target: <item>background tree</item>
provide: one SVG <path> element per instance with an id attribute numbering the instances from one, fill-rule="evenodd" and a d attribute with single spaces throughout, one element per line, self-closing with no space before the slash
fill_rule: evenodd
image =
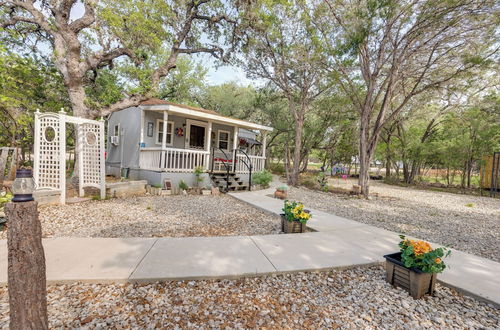
<path id="1" fill-rule="evenodd" d="M 278 89 L 287 102 L 288 110 L 294 121 L 293 165 L 288 184 L 297 185 L 299 176 L 303 133 L 306 116 L 312 102 L 329 87 L 322 69 L 323 57 L 323 50 L 317 41 L 318 37 L 314 28 L 305 13 L 308 11 L 304 1 L 262 1 L 255 4 L 244 15 L 248 26 L 242 48 L 243 58 L 238 62 L 245 70 L 250 77 L 267 80 L 273 87 Z"/>
<path id="2" fill-rule="evenodd" d="M 485 63 L 486 59 L 496 52 L 494 19 L 495 5 L 493 1 L 452 0 L 448 1 L 427 0 L 387 1 L 365 0 L 356 2 L 327 0 L 324 5 L 318 4 L 315 20 L 317 27 L 322 30 L 323 37 L 331 44 L 331 66 L 337 80 L 356 106 L 359 114 L 359 147 L 360 169 L 359 183 L 365 196 L 369 194 L 369 169 L 382 129 L 399 115 L 413 97 L 429 90 L 437 88 L 461 76 L 477 66 Z M 319 14 L 328 10 L 329 16 Z M 331 20 L 337 24 L 328 24 Z"/>

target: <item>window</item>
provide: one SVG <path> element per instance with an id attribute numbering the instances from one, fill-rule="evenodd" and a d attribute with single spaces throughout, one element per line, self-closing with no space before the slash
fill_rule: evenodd
<path id="1" fill-rule="evenodd" d="M 156 144 L 162 145 L 163 133 L 163 127 L 164 121 L 159 119 L 157 120 L 156 131 Z M 167 125 L 166 146 L 172 146 L 173 144 L 173 128 L 174 124 L 172 121 L 167 121 Z"/>
<path id="2" fill-rule="evenodd" d="M 219 148 L 226 151 L 229 150 L 229 138 L 230 132 L 228 131 L 219 130 L 218 133 L 218 148 Z"/>
<path id="3" fill-rule="evenodd" d="M 119 125 L 115 125 L 114 128 L 114 132 L 113 136 L 119 136 Z"/>

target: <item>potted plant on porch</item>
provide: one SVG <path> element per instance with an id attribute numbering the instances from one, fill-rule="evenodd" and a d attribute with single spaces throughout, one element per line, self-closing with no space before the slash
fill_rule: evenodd
<path id="1" fill-rule="evenodd" d="M 446 248 L 441 248 L 433 249 L 428 242 L 406 239 L 404 235 L 400 235 L 401 241 L 399 244 L 400 252 L 383 256 L 386 260 L 386 281 L 394 286 L 398 286 L 409 292 L 414 299 L 418 299 L 427 294 L 433 295 L 437 278 L 437 274 L 443 272 L 446 267 L 442 259 L 450 255 L 451 251 L 446 252 Z"/>
<path id="2" fill-rule="evenodd" d="M 283 214 L 281 214 L 282 222 L 282 231 L 286 233 L 304 233 L 306 229 L 306 223 L 312 216 L 309 210 L 304 209 L 304 205 L 299 202 L 284 200 Z"/>

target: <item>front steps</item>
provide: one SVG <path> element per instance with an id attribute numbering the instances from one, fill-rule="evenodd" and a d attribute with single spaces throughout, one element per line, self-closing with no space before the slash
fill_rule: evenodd
<path id="1" fill-rule="evenodd" d="M 214 172 L 210 173 L 210 177 L 215 186 L 219 188 L 222 192 L 248 190 L 248 183 L 243 182 L 239 176 L 234 173 L 229 173 L 229 186 L 226 185 L 227 179 L 227 172 Z"/>

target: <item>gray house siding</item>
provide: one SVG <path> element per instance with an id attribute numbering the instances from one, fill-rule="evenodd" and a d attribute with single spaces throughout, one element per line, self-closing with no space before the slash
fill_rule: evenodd
<path id="1" fill-rule="evenodd" d="M 145 111 L 144 122 L 144 137 L 145 147 L 149 148 L 154 147 L 161 147 L 161 144 L 157 144 L 156 141 L 158 129 L 158 119 L 163 120 L 163 113 L 150 111 Z M 173 115 L 168 115 L 168 121 L 174 121 L 173 131 L 173 145 L 169 147 L 185 149 L 186 137 L 186 118 Z M 218 133 L 219 130 L 229 131 L 230 138 L 229 149 L 232 150 L 233 143 L 234 127 L 217 123 L 212 123 L 212 141 L 210 145 L 218 147 L 217 143 Z M 147 130 L 149 123 L 153 123 L 153 137 L 147 136 Z M 184 132 L 184 135 L 180 137 L 175 134 L 176 128 L 182 128 Z M 207 121 L 196 119 L 196 121 L 207 123 Z"/>
<path id="2" fill-rule="evenodd" d="M 139 155 L 140 125 L 136 124 L 140 122 L 140 110 L 136 107 L 129 108 L 113 113 L 108 120 L 107 154 L 106 163 L 106 173 L 114 175 L 119 175 L 120 168 L 139 168 Z M 110 141 L 112 135 L 114 135 L 114 130 L 116 125 L 119 125 L 120 133 L 120 140 L 117 146 L 112 145 Z"/>

